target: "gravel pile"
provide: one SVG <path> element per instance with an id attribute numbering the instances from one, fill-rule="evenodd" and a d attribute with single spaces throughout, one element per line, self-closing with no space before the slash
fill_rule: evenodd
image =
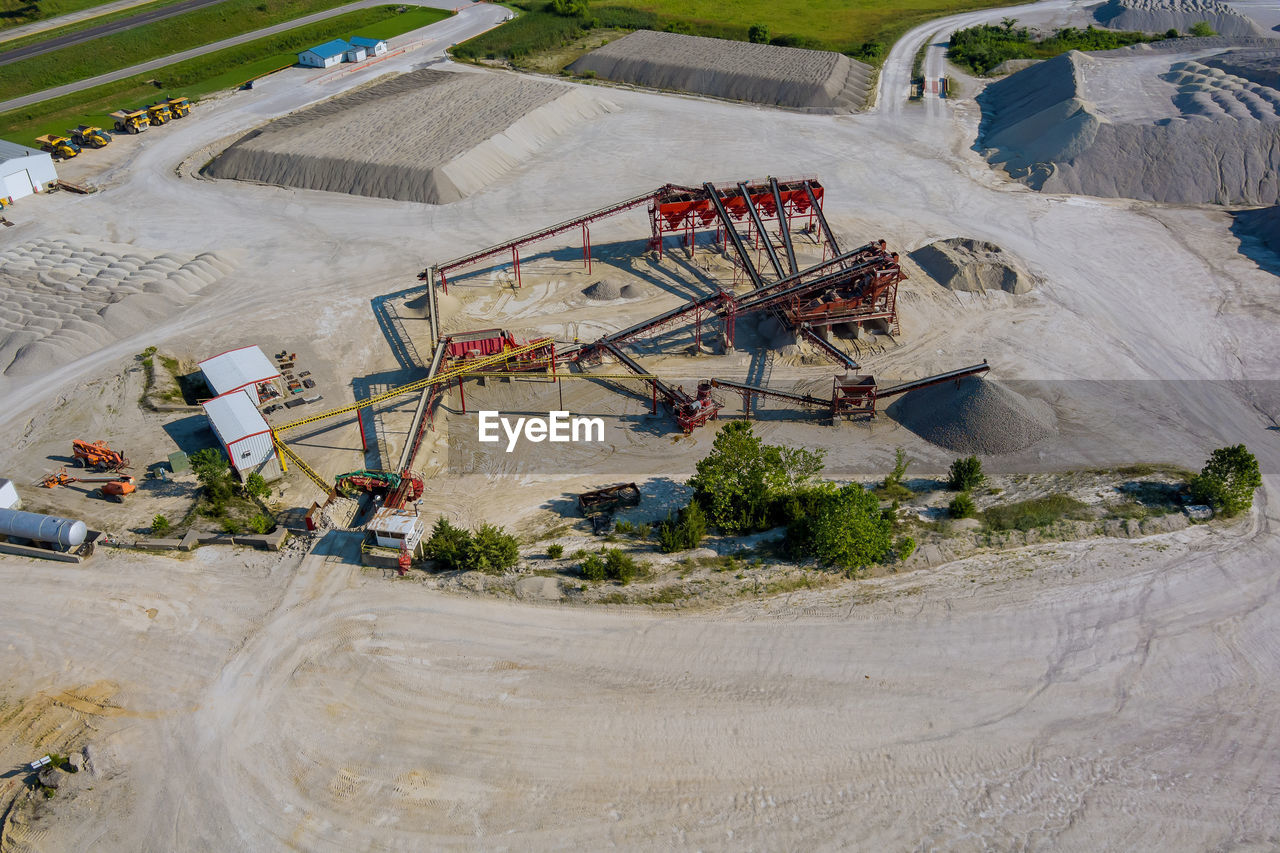
<path id="1" fill-rule="evenodd" d="M 934 242 L 908 255 L 924 272 L 948 289 L 971 292 L 984 292 L 990 290 L 999 290 L 1019 294 L 1030 291 L 1036 282 L 1019 259 L 1011 255 L 995 244 L 970 238 L 952 238 Z"/>
<path id="2" fill-rule="evenodd" d="M 1052 408 L 1041 400 L 1026 397 L 1002 384 L 977 377 L 967 377 L 956 382 L 947 382 L 903 395 L 885 411 L 890 417 L 927 441 L 958 453 L 991 455 L 1017 452 L 1057 433 L 1057 420 Z"/>
<path id="3" fill-rule="evenodd" d="M 437 204 L 454 202 L 480 189 L 577 124 L 616 108 L 582 89 L 511 74 L 449 72 L 427 69 L 412 72 L 350 92 L 271 122 L 236 141 L 204 169 L 209 176 L 300 188 Z"/>
<path id="4" fill-rule="evenodd" d="M 622 290 L 617 283 L 609 280 L 600 280 L 586 287 L 582 292 L 588 299 L 596 301 L 605 301 L 619 298 L 622 294 Z"/>
<path id="5" fill-rule="evenodd" d="M 124 246 L 94 247 L 69 239 L 41 239 L 0 252 L 0 369 L 8 376 L 40 375 L 166 320 L 192 302 L 199 293 L 231 272 L 234 265 L 214 254 L 208 253 L 192 257 L 171 253 L 152 255 Z"/>
<path id="6" fill-rule="evenodd" d="M 639 30 L 600 48 L 575 61 L 569 68 L 578 74 L 592 72 L 601 79 L 657 89 L 678 91 L 816 112 L 847 113 L 859 110 L 866 104 L 873 68 L 835 52 L 782 47 L 645 30 Z"/>
<path id="7" fill-rule="evenodd" d="M 1090 75 L 1122 76 L 1125 64 L 1142 53 L 1112 55 L 1105 59 L 1072 51 L 991 84 L 979 99 L 984 113 L 979 139 L 988 160 L 1037 190 L 1181 203 L 1272 204 L 1280 200 L 1280 91 L 1197 61 L 1154 58 L 1165 70 L 1149 79 L 1133 80 L 1132 120 L 1126 120 L 1123 88 L 1094 87 L 1112 100 L 1113 120 L 1084 95 Z M 1167 111 L 1164 115 L 1151 113 L 1154 104 Z"/>
<path id="8" fill-rule="evenodd" d="M 1264 34 L 1264 30 L 1251 19 L 1219 0 L 1109 0 L 1094 9 L 1094 18 L 1105 27 L 1118 30 L 1162 33 L 1172 28 L 1185 34 L 1195 23 L 1206 22 L 1218 34 L 1226 36 L 1254 36 Z"/>

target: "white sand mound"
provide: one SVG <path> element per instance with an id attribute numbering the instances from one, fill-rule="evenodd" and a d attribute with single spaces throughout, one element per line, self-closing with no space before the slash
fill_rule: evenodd
<path id="1" fill-rule="evenodd" d="M 1036 283 L 1021 261 L 995 244 L 974 239 L 957 237 L 932 243 L 910 253 L 910 257 L 931 277 L 948 289 L 972 292 L 999 290 L 1020 294 L 1031 290 Z"/>
<path id="2" fill-rule="evenodd" d="M 588 299 L 596 301 L 603 301 L 616 299 L 621 296 L 621 289 L 617 283 L 609 280 L 600 280 L 586 287 L 582 292 Z"/>
<path id="3" fill-rule="evenodd" d="M 235 142 L 204 169 L 208 176 L 433 204 L 460 200 L 507 172 L 551 140 L 580 123 L 616 109 L 614 105 L 582 89 L 505 73 L 458 73 L 424 69 L 373 84 L 273 121 Z"/>
<path id="4" fill-rule="evenodd" d="M 189 304 L 193 296 L 225 276 L 234 266 L 225 259 L 208 253 L 195 258 L 167 255 L 164 265 L 130 247 L 86 247 L 63 240 L 37 240 L 0 252 L 0 368 L 6 376 L 37 375 L 92 353 L 120 339 L 139 333 Z"/>
<path id="5" fill-rule="evenodd" d="M 1261 36 L 1266 32 L 1252 20 L 1225 3 L 1217 0 L 1109 0 L 1094 9 L 1094 19 L 1110 29 L 1159 33 L 1172 29 L 1186 33 L 1195 23 L 1206 22 L 1218 34 L 1226 36 Z"/>
<path id="6" fill-rule="evenodd" d="M 1280 200 L 1280 118 L 1280 91 L 1193 61 L 1119 51 L 1089 56 L 1073 51 L 991 84 L 979 98 L 984 114 L 978 141 L 990 161 L 1034 188 L 1049 191 L 1183 203 L 1270 204 Z"/>
<path id="7" fill-rule="evenodd" d="M 834 52 L 782 47 L 645 30 L 639 30 L 600 48 L 575 61 L 569 68 L 578 73 L 593 72 L 601 79 L 651 88 L 678 91 L 817 112 L 850 113 L 865 106 L 873 70 L 870 66 Z"/>
<path id="8" fill-rule="evenodd" d="M 1023 396 L 1005 385 L 978 377 L 967 377 L 957 382 L 949 382 L 908 393 L 891 405 L 886 412 L 890 417 L 927 441 L 956 452 L 976 454 L 1004 454 L 1022 450 L 1057 432 L 1057 420 L 1052 408 L 1040 400 Z"/>

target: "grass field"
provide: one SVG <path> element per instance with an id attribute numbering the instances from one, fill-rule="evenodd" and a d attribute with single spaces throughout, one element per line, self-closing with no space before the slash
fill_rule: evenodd
<path id="1" fill-rule="evenodd" d="M 7 41 L 0 42 L 0 53 L 70 34 L 115 21 L 176 4 L 183 0 L 157 0 L 153 2 L 123 10 L 87 19 L 63 26 Z"/>
<path id="2" fill-rule="evenodd" d="M 534 55 L 562 51 L 592 28 L 652 29 L 747 41 L 752 26 L 765 27 L 773 44 L 834 50 L 877 64 L 901 35 L 919 23 L 948 14 L 1003 5 L 1008 0 L 593 0 L 585 17 L 556 16 L 546 0 L 515 0 L 512 4 L 526 13 L 511 22 L 458 46 L 453 52 L 460 58 L 506 58 L 521 64 L 532 56 L 531 64 L 543 66 Z"/>
<path id="3" fill-rule="evenodd" d="M 43 20 L 102 5 L 110 0 L 0 0 L 0 30 L 33 22 Z"/>
<path id="4" fill-rule="evenodd" d="M 0 115 L 0 137 L 29 146 L 37 135 L 62 132 L 81 123 L 109 127 L 107 115 L 117 109 L 139 107 L 164 95 L 195 97 L 240 86 L 245 81 L 296 62 L 296 51 L 332 38 L 359 35 L 388 39 L 446 18 L 451 14 L 441 10 L 416 7 L 397 13 L 398 6 L 387 5 L 354 11 L 317 23 L 199 57 L 127 79 L 41 103 Z"/>
<path id="5" fill-rule="evenodd" d="M 220 4 L 23 60 L 0 68 L 0 101 L 94 76 L 341 5 L 351 0 L 228 0 Z"/>

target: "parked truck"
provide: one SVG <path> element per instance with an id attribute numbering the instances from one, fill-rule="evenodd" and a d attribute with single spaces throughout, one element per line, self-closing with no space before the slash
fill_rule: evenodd
<path id="1" fill-rule="evenodd" d="M 80 146 L 97 149 L 102 148 L 110 143 L 111 137 L 98 127 L 85 125 L 81 125 L 70 131 L 71 139 Z"/>
<path id="2" fill-rule="evenodd" d="M 115 122 L 114 128 L 117 132 L 135 134 L 145 131 L 150 125 L 147 110 L 120 110 L 109 115 Z"/>
<path id="3" fill-rule="evenodd" d="M 39 136 L 36 141 L 40 144 L 41 149 L 52 154 L 54 159 L 65 160 L 75 157 L 80 153 L 80 147 L 68 137 L 54 134 Z"/>
<path id="4" fill-rule="evenodd" d="M 147 115 L 151 125 L 163 125 L 172 119 L 172 114 L 166 102 L 161 102 L 153 104 L 147 106 Z"/>
<path id="5" fill-rule="evenodd" d="M 191 106 L 189 98 L 185 97 L 175 97 L 169 99 L 165 102 L 169 108 L 173 118 L 182 118 L 189 114 Z"/>

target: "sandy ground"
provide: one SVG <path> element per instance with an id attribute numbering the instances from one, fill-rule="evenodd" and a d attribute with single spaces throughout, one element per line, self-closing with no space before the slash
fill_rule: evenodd
<path id="1" fill-rule="evenodd" d="M 236 252 L 238 272 L 146 332 L 36 377 L 5 376 L 0 422 L 13 440 L 0 453 L 6 470 L 37 467 L 80 431 L 111 423 L 146 455 L 164 451 L 163 424 L 138 414 L 128 387 L 115 405 L 89 397 L 146 345 L 201 356 L 246 343 L 307 351 L 333 402 L 404 376 L 373 318 L 371 299 L 411 287 L 425 265 L 664 183 L 814 173 L 828 186 L 830 218 L 846 241 L 884 237 L 902 252 L 954 235 L 990 241 L 1021 258 L 1042 284 L 1025 295 L 953 293 L 914 276 L 904 290 L 901 342 L 863 356 L 876 376 L 909 378 L 986 357 L 1001 379 L 1094 381 L 1056 400 L 1063 443 L 988 460 L 993 467 L 1055 469 L 1088 458 L 1156 459 L 1197 466 L 1212 447 L 1243 440 L 1259 455 L 1267 481 L 1254 514 L 1233 527 L 1197 527 L 1142 542 L 1097 540 L 975 556 L 927 571 L 683 616 L 512 603 L 450 595 L 360 571 L 351 539 L 331 532 L 306 559 L 207 549 L 183 560 L 107 553 L 81 568 L 0 558 L 6 596 L 0 751 L 11 769 L 50 749 L 94 747 L 95 784 L 11 821 L 13 849 L 198 850 L 681 847 L 692 849 L 1273 849 L 1278 843 L 1277 645 L 1274 399 L 1266 383 L 1278 363 L 1274 277 L 1241 255 L 1222 211 L 1033 193 L 998 176 L 971 150 L 979 114 L 970 100 L 923 109 L 896 103 L 923 29 L 903 40 L 886 66 L 879 109 L 854 117 L 803 116 L 703 100 L 610 90 L 621 110 L 582 127 L 464 201 L 440 207 L 190 178 L 218 142 L 333 91 L 290 76 L 224 99 L 167 130 L 110 146 L 93 196 L 50 195 L 14 206 L 0 251 L 37 239 L 66 237 L 188 254 Z M 469 476 L 451 476 L 441 428 L 424 458 L 438 460 L 425 509 L 529 527 L 598 471 L 539 470 L 527 456 Z M 535 275 L 523 294 L 478 287 L 449 307 L 462 325 L 473 309 L 519 330 L 612 328 L 677 296 L 660 289 L 628 308 L 575 301 L 598 274 L 553 291 Z M 833 449 L 833 473 L 888 467 L 894 446 L 908 446 L 922 474 L 951 460 L 886 419 L 868 430 L 776 421 L 760 425 L 769 441 L 823 442 Z M 675 435 L 627 428 L 621 459 L 675 481 L 688 476 L 713 434 Z M 361 459 L 354 425 L 302 438 L 298 449 L 326 472 Z M 721 360 L 749 370 L 750 352 L 730 356 L 647 356 L 673 373 Z M 644 235 L 641 216 L 592 228 L 598 246 Z M 581 402 L 640 416 L 642 402 L 582 386 Z M 821 367 L 781 362 L 771 380 L 805 380 Z M 306 480 L 288 479 L 283 502 L 310 502 Z M 146 517 L 146 495 L 126 511 Z"/>

